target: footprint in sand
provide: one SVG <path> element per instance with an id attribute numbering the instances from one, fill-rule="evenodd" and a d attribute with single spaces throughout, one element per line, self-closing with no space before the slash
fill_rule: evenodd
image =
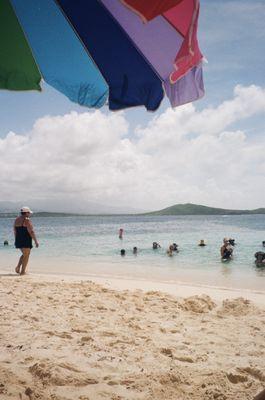
<path id="1" fill-rule="evenodd" d="M 223 301 L 222 306 L 220 310 L 218 310 L 217 315 L 220 316 L 237 316 L 239 317 L 247 315 L 251 313 L 253 316 L 257 310 L 255 306 L 248 300 L 241 297 L 240 298 L 232 299 L 227 299 Z"/>
<path id="2" fill-rule="evenodd" d="M 81 343 L 85 343 L 90 342 L 95 340 L 90 336 L 83 336 L 80 340 Z"/>
<path id="3" fill-rule="evenodd" d="M 33 400 L 35 396 L 34 397 L 34 393 L 32 389 L 28 387 L 25 391 L 25 395 L 29 397 L 29 400 Z"/>
<path id="4" fill-rule="evenodd" d="M 209 296 L 205 295 L 198 296 L 196 295 L 197 296 L 192 296 L 185 299 L 184 300 L 182 306 L 184 310 L 189 311 L 195 313 L 206 313 L 212 310 L 216 305 Z"/>
<path id="5" fill-rule="evenodd" d="M 249 381 L 248 380 L 248 377 L 245 375 L 239 373 L 237 372 L 231 371 L 227 373 L 226 374 L 226 375 L 229 381 L 234 384 L 245 382 Z"/>
<path id="6" fill-rule="evenodd" d="M 87 329 L 76 328 L 72 328 L 72 330 L 70 330 L 74 333 L 87 333 Z"/>
<path id="7" fill-rule="evenodd" d="M 167 348 L 162 348 L 160 352 L 162 352 L 160 353 L 169 357 L 173 357 L 173 353 L 171 349 Z"/>
<path id="8" fill-rule="evenodd" d="M 119 384 L 117 381 L 111 380 L 106 383 L 110 386 L 115 386 Z"/>
<path id="9" fill-rule="evenodd" d="M 265 382 L 265 375 L 264 371 L 260 370 L 259 368 L 251 367 L 246 367 L 242 368 L 238 368 L 239 371 L 247 373 L 253 377 L 261 382 Z"/>
<path id="10" fill-rule="evenodd" d="M 40 380 L 42 384 L 46 384 L 58 386 L 84 386 L 92 384 L 96 384 L 100 382 L 96 378 L 89 376 L 84 372 L 77 369 L 74 365 L 66 363 L 56 364 L 52 363 L 48 360 L 44 360 L 41 362 L 36 363 L 29 367 L 29 372 L 36 378 Z"/>
<path id="11" fill-rule="evenodd" d="M 49 337 L 54 336 L 66 339 L 73 339 L 73 337 L 67 332 L 56 332 L 48 331 L 43 333 L 45 333 L 45 334 L 49 336 Z"/>
<path id="12" fill-rule="evenodd" d="M 102 331 L 101 334 L 101 336 L 108 337 L 115 337 L 117 334 L 115 332 L 109 331 Z"/>

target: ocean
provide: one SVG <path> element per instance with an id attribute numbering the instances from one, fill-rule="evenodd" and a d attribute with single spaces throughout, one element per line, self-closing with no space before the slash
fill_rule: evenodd
<path id="1" fill-rule="evenodd" d="M 220 287 L 243 288 L 253 290 L 264 290 L 265 285 L 265 270 L 254 266 L 254 252 L 265 250 L 262 246 L 262 242 L 265 238 L 265 215 L 238 215 L 236 216 L 77 216 L 55 217 L 33 217 L 32 221 L 41 246 L 37 249 L 33 249 L 30 261 L 29 270 L 33 273 L 64 274 L 72 274 L 80 276 L 94 275 L 108 277 L 117 277 L 129 279 L 143 279 L 166 282 L 183 282 Z M 6 273 L 12 272 L 20 252 L 14 248 L 12 230 L 13 218 L 0 218 L 0 269 Z M 233 237 L 236 243 L 233 260 L 225 263 L 220 260 L 220 248 L 224 237 Z M 166 250 L 172 242 L 178 243 L 180 252 L 171 257 L 167 257 Z M 152 250 L 152 244 L 156 240 L 162 247 L 157 250 Z M 124 229 L 124 235 L 122 241 L 118 236 L 119 227 Z M 198 243 L 200 239 L 204 239 L 207 245 L 199 248 Z M 138 249 L 138 254 L 134 255 L 132 250 L 135 245 Z M 122 248 L 126 251 L 125 257 L 121 257 L 120 252 Z M 8 240 L 9 246 L 3 246 L 4 240 Z"/>

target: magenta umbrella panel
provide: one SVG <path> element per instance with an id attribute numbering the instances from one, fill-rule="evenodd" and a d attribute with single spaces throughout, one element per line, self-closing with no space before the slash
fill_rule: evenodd
<path id="1" fill-rule="evenodd" d="M 165 94 L 173 107 L 197 100 L 204 95 L 202 68 L 202 58 L 197 39 L 197 32 L 199 12 L 199 0 L 49 0 L 0 0 L 0 88 L 11 90 L 41 90 L 40 83 L 42 79 L 65 95 L 72 101 L 88 107 L 99 108 L 107 103 L 110 110 L 118 110 L 138 106 L 145 106 L 147 110 L 153 111 L 158 108 Z"/>

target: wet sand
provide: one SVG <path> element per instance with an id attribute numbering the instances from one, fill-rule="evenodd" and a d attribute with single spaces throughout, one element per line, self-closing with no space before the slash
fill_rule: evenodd
<path id="1" fill-rule="evenodd" d="M 103 279 L 83 280 L 72 277 L 57 277 L 33 275 L 19 277 L 2 274 L 0 280 L 0 399 L 45 400 L 97 400 L 101 399 L 120 400 L 131 399 L 138 400 L 188 400 L 199 399 L 240 400 L 251 399 L 265 387 L 265 294 L 260 292 L 232 291 L 197 286 L 156 284 L 149 282 Z"/>

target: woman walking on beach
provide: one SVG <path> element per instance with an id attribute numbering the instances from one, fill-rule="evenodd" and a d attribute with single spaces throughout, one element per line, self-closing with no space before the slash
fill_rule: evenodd
<path id="1" fill-rule="evenodd" d="M 40 246 L 37 240 L 36 236 L 34 232 L 33 226 L 30 220 L 30 216 L 32 212 L 29 207 L 22 207 L 21 212 L 21 216 L 17 217 L 14 223 L 15 247 L 21 250 L 22 254 L 19 259 L 17 266 L 15 269 L 16 273 L 23 275 L 26 273 L 26 270 L 29 259 L 30 254 L 32 247 L 32 239 L 34 240 L 36 248 Z"/>

